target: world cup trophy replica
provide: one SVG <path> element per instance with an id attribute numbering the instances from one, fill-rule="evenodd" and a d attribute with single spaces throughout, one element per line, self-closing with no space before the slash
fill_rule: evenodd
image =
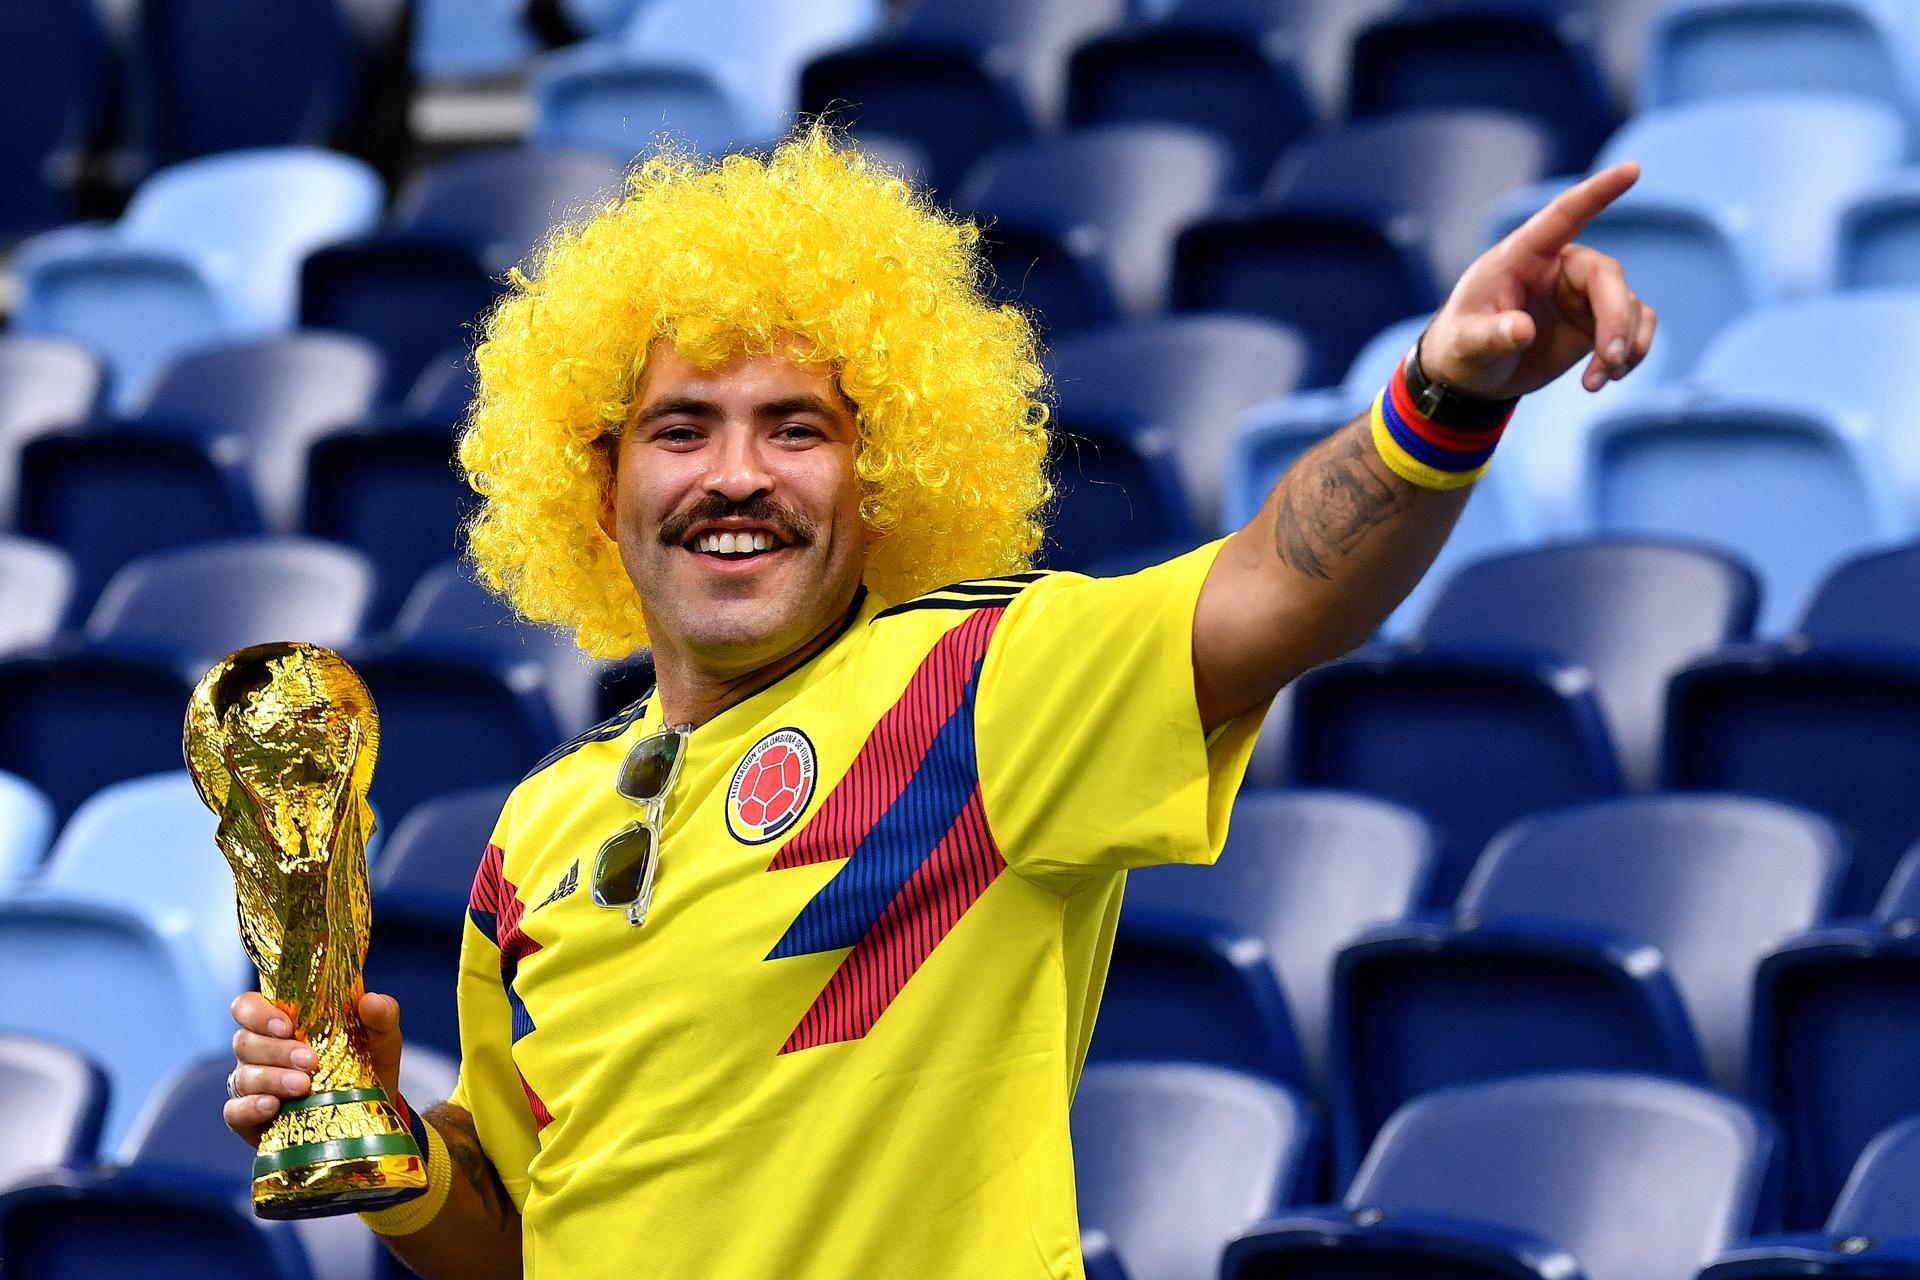
<path id="1" fill-rule="evenodd" d="M 235 875 L 240 930 L 266 998 L 284 1011 L 317 1057 L 309 1096 L 285 1101 L 259 1144 L 253 1170 L 253 1204 L 260 1218 L 285 1219 L 335 1215 L 390 1206 L 423 1194 L 428 1182 L 421 1152 L 398 1107 L 375 1077 L 357 1009 L 369 936 L 370 904 L 365 848 L 375 824 L 367 798 L 379 742 L 378 716 L 359 675 L 335 652 L 305 643 L 275 643 L 242 648 L 215 665 L 196 686 L 186 716 L 184 752 L 200 797 L 220 819 L 215 839 Z"/>

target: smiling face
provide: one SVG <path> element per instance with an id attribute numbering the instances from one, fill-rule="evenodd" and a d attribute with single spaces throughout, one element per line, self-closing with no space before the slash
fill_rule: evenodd
<path id="1" fill-rule="evenodd" d="M 856 415 L 825 363 L 798 363 L 790 346 L 764 355 L 739 355 L 711 369 L 700 369 L 664 340 L 651 350 L 632 416 L 619 441 L 608 520 L 625 568 L 640 596 L 657 659 L 687 661 L 711 677 L 730 678 L 757 671 L 805 648 L 846 614 L 864 571 L 868 546 L 875 538 L 858 515 L 861 490 L 854 466 L 858 442 Z"/>

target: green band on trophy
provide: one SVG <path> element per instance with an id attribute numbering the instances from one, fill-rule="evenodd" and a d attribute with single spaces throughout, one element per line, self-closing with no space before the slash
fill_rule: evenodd
<path id="1" fill-rule="evenodd" d="M 300 1145 L 274 1152 L 259 1154 L 254 1161 L 253 1176 L 257 1178 L 295 1166 L 341 1160 L 370 1158 L 388 1155 L 421 1155 L 418 1146 L 410 1134 L 381 1134 Z"/>
<path id="2" fill-rule="evenodd" d="M 389 1094 L 383 1088 L 357 1088 L 330 1091 L 282 1101 L 280 1110 L 282 1114 L 320 1106 L 329 1106 L 360 1102 L 387 1103 L 391 1101 Z"/>

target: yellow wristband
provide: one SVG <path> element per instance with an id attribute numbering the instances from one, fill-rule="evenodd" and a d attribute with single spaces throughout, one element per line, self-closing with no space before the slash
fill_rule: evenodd
<path id="1" fill-rule="evenodd" d="M 361 1220 L 378 1235 L 395 1237 L 409 1235 L 424 1228 L 439 1214 L 449 1196 L 451 1184 L 450 1158 L 442 1138 L 435 1127 L 423 1118 L 422 1126 L 426 1130 L 428 1149 L 424 1154 L 429 1183 L 425 1194 L 398 1205 L 359 1214 Z"/>
<path id="2" fill-rule="evenodd" d="M 1385 422 L 1382 405 L 1386 393 L 1382 392 L 1374 401 L 1370 411 L 1371 433 L 1376 450 L 1387 467 L 1401 478 L 1417 486 L 1439 490 L 1460 488 L 1473 483 L 1484 476 L 1491 464 L 1491 460 L 1472 470 L 1461 472 L 1445 471 L 1428 465 L 1413 457 L 1394 439 Z"/>

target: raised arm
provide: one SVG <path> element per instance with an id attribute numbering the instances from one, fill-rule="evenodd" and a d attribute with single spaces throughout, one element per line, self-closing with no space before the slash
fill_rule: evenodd
<path id="1" fill-rule="evenodd" d="M 1369 637 L 1425 573 L 1451 530 L 1470 492 L 1469 470 L 1440 471 L 1378 439 L 1383 427 L 1371 411 L 1313 447 L 1283 475 L 1256 516 L 1226 542 L 1200 595 L 1194 629 L 1195 676 L 1203 722 L 1210 729 L 1256 705 L 1306 670 L 1346 652 Z M 1583 358 L 1588 360 L 1583 382 L 1589 392 L 1626 375 L 1644 359 L 1653 338 L 1656 316 L 1629 288 L 1619 262 L 1573 241 L 1589 221 L 1634 183 L 1638 166 L 1623 163 L 1594 175 L 1563 193 L 1471 264 L 1420 341 L 1419 360 L 1426 378 L 1475 401 L 1509 401 L 1546 385 Z M 1467 426 L 1457 433 L 1421 421 L 1423 432 L 1460 451 L 1443 455 L 1466 466 L 1484 433 Z"/>

